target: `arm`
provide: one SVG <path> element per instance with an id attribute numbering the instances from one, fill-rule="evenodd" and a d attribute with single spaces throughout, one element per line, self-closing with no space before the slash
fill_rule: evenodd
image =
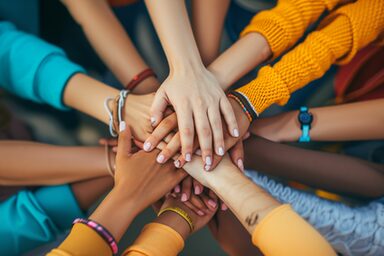
<path id="1" fill-rule="evenodd" d="M 175 0 L 165 1 L 146 0 L 145 1 L 166 55 L 170 69 L 170 74 L 157 92 L 152 108 L 153 125 L 157 125 L 161 120 L 166 107 L 169 103 L 174 106 L 177 117 L 181 140 L 183 157 L 189 161 L 193 152 L 193 143 L 195 128 L 202 152 L 202 157 L 209 169 L 212 164 L 212 156 L 215 151 L 217 155 L 223 155 L 224 151 L 223 133 L 220 114 L 223 115 L 231 135 L 235 137 L 239 135 L 238 128 L 233 111 L 223 91 L 214 76 L 204 67 L 193 35 L 184 1 Z M 212 140 L 215 144 L 212 148 Z"/>
<path id="2" fill-rule="evenodd" d="M 100 147 L 65 147 L 46 145 L 38 143 L 9 141 L 2 141 L 0 144 L 0 155 L 2 156 L 0 160 L 0 181 L 1 185 L 46 185 L 61 184 L 76 181 L 105 176 L 109 175 L 106 162 L 106 158 L 104 148 Z M 26 167 L 28 170 L 26 173 Z"/>
<path id="3" fill-rule="evenodd" d="M 311 108 L 310 111 L 314 118 L 310 132 L 311 140 L 316 141 L 342 141 L 367 140 L 384 139 L 384 131 L 381 126 L 384 122 L 384 113 L 381 111 L 384 107 L 384 99 L 366 101 L 348 104 L 339 105 L 315 108 Z M 260 119 L 253 123 L 250 129 L 253 134 L 266 138 L 273 141 L 282 142 L 291 142 L 298 141 L 301 134 L 300 124 L 297 119 L 298 111 L 291 111 L 273 117 Z"/>
<path id="4" fill-rule="evenodd" d="M 283 105 L 289 100 L 290 94 L 306 85 L 310 82 L 321 77 L 329 68 L 333 64 L 342 64 L 348 62 L 355 54 L 357 50 L 363 47 L 377 38 L 383 30 L 384 24 L 384 8 L 381 2 L 361 0 L 351 4 L 345 5 L 324 21 L 320 30 L 311 33 L 304 42 L 285 55 L 281 60 L 272 67 L 266 66 L 260 70 L 257 78 L 241 88 L 235 91 L 235 95 L 246 105 L 249 112 L 258 115 L 271 105 L 275 103 Z M 371 15 L 372 10 L 377 11 L 377 15 Z"/>
<path id="5" fill-rule="evenodd" d="M 112 11 L 106 0 L 99 0 L 95 1 L 91 0 L 80 1 L 72 0 L 62 0 L 70 12 L 73 17 L 82 28 L 86 36 L 96 51 L 107 65 L 112 71 L 123 85 L 127 85 L 133 78 L 136 75 L 148 68 L 148 67 L 137 51 L 131 40 L 122 26 Z M 157 91 L 159 84 L 155 77 L 149 77 L 140 83 L 140 86 L 136 87 L 133 92 L 141 94 Z"/>
<path id="6" fill-rule="evenodd" d="M 336 255 L 332 248 L 321 235 L 298 215 L 287 205 L 280 205 L 277 201 L 247 178 L 233 165 L 228 157 L 225 157 L 216 168 L 214 172 L 201 172 L 201 162 L 195 160 L 188 164 L 184 167 L 187 172 L 206 186 L 213 190 L 229 207 L 243 225 L 252 236 L 253 243 L 260 248 L 263 253 L 269 255 Z"/>
<path id="7" fill-rule="evenodd" d="M 192 25 L 193 31 L 200 54 L 203 62 L 206 66 L 218 57 L 219 53 L 220 45 L 223 29 L 226 14 L 230 4 L 230 0 L 215 0 L 211 1 L 197 0 L 192 0 Z"/>

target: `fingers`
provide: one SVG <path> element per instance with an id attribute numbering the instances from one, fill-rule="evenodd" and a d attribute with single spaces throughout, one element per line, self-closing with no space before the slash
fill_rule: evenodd
<path id="1" fill-rule="evenodd" d="M 220 101 L 220 106 L 221 112 L 226 122 L 228 129 L 229 133 L 234 137 L 236 137 L 236 138 L 240 136 L 239 130 L 235 114 L 234 113 L 233 109 L 227 97 L 222 97 Z"/>
<path id="2" fill-rule="evenodd" d="M 202 184 L 197 181 L 198 180 L 193 179 L 193 182 L 192 182 L 194 190 L 194 194 L 196 195 L 200 195 L 203 191 L 204 188 Z"/>
<path id="3" fill-rule="evenodd" d="M 117 151 L 117 159 L 122 158 L 128 154 L 130 154 L 132 146 L 131 137 L 131 132 L 129 128 L 127 126 L 124 120 L 120 124 L 120 131 L 118 139 L 118 146 L 119 144 Z"/>
<path id="4" fill-rule="evenodd" d="M 208 116 L 212 130 L 213 136 L 214 146 L 216 154 L 220 156 L 223 156 L 225 152 L 224 145 L 223 128 L 222 126 L 221 115 L 218 108 L 212 107 L 208 109 Z"/>
<path id="5" fill-rule="evenodd" d="M 154 127 L 158 125 L 162 119 L 163 117 L 163 115 L 166 110 L 168 103 L 166 96 L 163 90 L 161 88 L 156 92 L 151 108 L 151 125 Z"/>
<path id="6" fill-rule="evenodd" d="M 243 165 L 244 154 L 243 141 L 241 140 L 239 140 L 229 151 L 230 156 L 233 163 L 243 172 L 244 172 L 244 163 Z"/>
<path id="7" fill-rule="evenodd" d="M 201 199 L 204 203 L 209 209 L 209 210 L 214 211 L 217 209 L 218 203 L 218 199 L 216 195 L 215 195 L 212 197 L 205 194 L 201 194 L 200 197 Z"/>
<path id="8" fill-rule="evenodd" d="M 188 201 L 190 199 L 192 186 L 192 179 L 190 176 L 186 178 L 182 181 L 181 196 L 181 201 L 184 202 Z"/>
<path id="9" fill-rule="evenodd" d="M 198 135 L 198 137 L 200 148 L 202 152 L 202 156 L 204 163 L 204 170 L 208 171 L 211 169 L 212 163 L 212 136 L 211 127 L 209 123 L 207 114 L 203 111 L 198 111 L 194 113 L 195 115 L 195 119 L 196 131 Z"/>
<path id="10" fill-rule="evenodd" d="M 180 138 L 182 147 L 182 155 L 187 162 L 191 161 L 194 137 L 194 126 L 192 114 L 191 109 L 187 107 L 186 107 L 181 110 L 181 111 L 176 113 L 178 118 L 178 125 L 180 134 Z"/>
<path id="11" fill-rule="evenodd" d="M 177 128 L 177 121 L 176 114 L 172 114 L 163 119 L 148 138 L 147 139 L 144 144 L 143 149 L 148 152 L 155 148 L 158 144 L 161 141 L 170 133 L 176 128 Z"/>
<path id="12" fill-rule="evenodd" d="M 157 158 L 157 161 L 160 163 L 164 163 L 174 156 L 179 152 L 181 146 L 180 135 L 181 134 L 177 133 L 175 135 L 168 144 L 164 147 L 160 153 Z"/>

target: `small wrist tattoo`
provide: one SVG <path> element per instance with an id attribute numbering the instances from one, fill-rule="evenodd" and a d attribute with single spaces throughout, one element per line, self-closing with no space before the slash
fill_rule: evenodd
<path id="1" fill-rule="evenodd" d="M 245 220 L 245 221 L 248 225 L 249 226 L 253 226 L 257 223 L 258 219 L 259 216 L 258 216 L 257 212 L 254 212 L 250 214 Z"/>

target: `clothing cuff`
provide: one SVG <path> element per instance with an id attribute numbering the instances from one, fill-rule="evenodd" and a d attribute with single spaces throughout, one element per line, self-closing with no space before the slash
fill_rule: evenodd
<path id="1" fill-rule="evenodd" d="M 159 223 L 150 223 L 145 226 L 142 231 L 140 235 L 136 240 L 133 245 L 126 250 L 122 255 L 127 255 L 131 252 L 138 252 L 144 255 L 160 255 L 167 256 L 176 255 L 183 249 L 184 245 L 184 241 L 179 233 L 167 226 Z"/>
<path id="2" fill-rule="evenodd" d="M 85 73 L 85 70 L 80 66 L 74 63 L 67 59 L 65 55 L 57 53 L 52 53 L 46 57 L 40 65 L 37 73 L 37 77 L 35 87 L 37 94 L 42 101 L 59 109 L 65 110 L 68 109 L 63 102 L 63 97 L 65 88 L 67 84 L 71 77 L 77 73 Z"/>
<path id="3" fill-rule="evenodd" d="M 85 213 L 81 210 L 69 185 L 61 185 L 59 186 L 50 186 L 41 188 L 34 192 L 36 199 L 46 213 L 57 226 L 59 229 L 64 230 L 68 229 L 72 224 L 73 220 L 77 218 L 85 218 Z"/>

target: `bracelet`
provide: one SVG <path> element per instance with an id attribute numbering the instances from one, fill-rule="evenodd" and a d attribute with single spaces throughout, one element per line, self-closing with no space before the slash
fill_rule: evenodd
<path id="1" fill-rule="evenodd" d="M 174 212 L 184 219 L 188 224 L 190 228 L 190 231 L 193 232 L 194 228 L 193 222 L 191 217 L 189 216 L 187 212 L 178 207 L 168 207 L 163 209 L 158 213 L 157 217 L 158 216 L 159 216 L 165 212 L 170 211 Z"/>
<path id="2" fill-rule="evenodd" d="M 115 173 L 115 168 L 113 168 L 113 167 L 110 160 L 110 148 L 108 144 L 106 144 L 105 147 L 106 162 L 108 171 L 113 178 Z"/>
<path id="3" fill-rule="evenodd" d="M 116 97 L 117 105 L 117 123 L 120 124 L 123 120 L 122 113 L 125 102 L 127 97 L 130 92 L 129 90 L 121 90 L 117 98 Z M 117 137 L 118 135 L 114 126 L 113 110 L 111 110 L 109 106 L 109 102 L 114 100 L 114 98 L 110 97 L 109 97 L 105 99 L 104 103 L 104 107 L 108 114 L 109 118 L 109 131 L 112 137 Z"/>
<path id="4" fill-rule="evenodd" d="M 241 107 L 243 111 L 246 115 L 248 119 L 250 122 L 250 124 L 253 120 L 251 115 L 247 109 L 244 105 L 239 98 L 232 94 L 228 94 L 228 97 L 234 99 Z"/>
<path id="5" fill-rule="evenodd" d="M 129 90 L 133 90 L 136 86 L 147 78 L 152 76 L 156 78 L 157 77 L 153 70 L 149 68 L 148 68 L 138 74 L 132 78 L 132 80 L 124 87 Z"/>
<path id="6" fill-rule="evenodd" d="M 118 250 L 118 247 L 116 242 L 114 238 L 106 228 L 99 224 L 94 221 L 87 219 L 78 218 L 73 221 L 73 225 L 79 223 L 83 224 L 89 227 L 99 234 L 103 239 L 107 242 L 111 249 L 113 254 L 117 254 Z"/>

